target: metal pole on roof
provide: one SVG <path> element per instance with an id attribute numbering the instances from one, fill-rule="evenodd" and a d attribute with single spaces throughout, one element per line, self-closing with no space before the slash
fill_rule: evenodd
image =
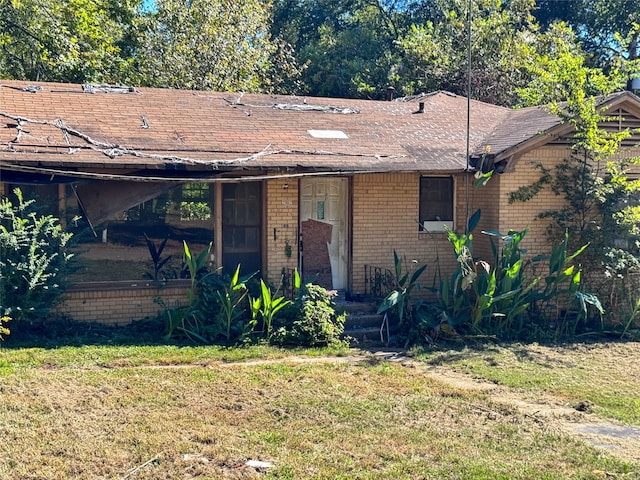
<path id="1" fill-rule="evenodd" d="M 472 0 L 469 0 L 468 4 L 467 21 L 467 113 L 466 136 L 466 161 L 465 192 L 465 204 L 466 208 L 465 213 L 465 233 L 467 233 L 469 218 L 470 204 L 469 206 L 470 196 L 469 192 L 470 188 L 469 184 L 470 152 L 471 102 L 471 73 L 472 69 L 471 58 L 471 39 L 472 29 L 471 25 L 472 21 Z"/>

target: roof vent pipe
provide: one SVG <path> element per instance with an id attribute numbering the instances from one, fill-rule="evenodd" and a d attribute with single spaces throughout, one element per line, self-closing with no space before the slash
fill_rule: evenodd
<path id="1" fill-rule="evenodd" d="M 388 86 L 386 91 L 387 101 L 392 101 L 394 97 L 395 88 L 392 86 Z"/>
<path id="2" fill-rule="evenodd" d="M 425 104 L 424 102 L 419 102 L 419 108 L 417 113 L 424 113 L 425 109 L 424 110 Z"/>

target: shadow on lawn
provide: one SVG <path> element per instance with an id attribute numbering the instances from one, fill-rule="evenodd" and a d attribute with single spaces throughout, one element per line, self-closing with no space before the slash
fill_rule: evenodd
<path id="1" fill-rule="evenodd" d="M 118 345 L 122 346 L 133 345 L 164 345 L 168 343 L 162 338 L 164 330 L 164 322 L 159 319 L 147 319 L 120 326 L 113 326 L 96 323 L 80 322 L 62 318 L 57 318 L 45 321 L 33 322 L 22 321 L 9 324 L 11 334 L 5 338 L 2 344 L 2 348 L 56 348 L 66 346 L 105 345 Z M 181 345 L 181 343 L 171 341 L 171 345 Z"/>

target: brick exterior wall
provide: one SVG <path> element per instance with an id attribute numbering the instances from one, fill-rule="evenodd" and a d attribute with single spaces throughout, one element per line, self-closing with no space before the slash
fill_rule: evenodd
<path id="1" fill-rule="evenodd" d="M 298 264 L 298 190 L 299 182 L 295 179 L 278 179 L 265 182 L 267 203 L 265 228 L 266 242 L 265 246 L 266 256 L 266 277 L 276 284 L 280 281 L 282 267 L 293 270 Z M 290 245 L 291 257 L 287 256 L 288 250 L 286 245 Z"/>
<path id="2" fill-rule="evenodd" d="M 530 185 L 541 177 L 541 172 L 535 167 L 535 163 L 542 163 L 544 167 L 553 171 L 555 166 L 564 160 L 569 153 L 566 149 L 555 147 L 543 147 L 518 159 L 513 172 L 501 175 L 500 182 L 500 199 L 501 209 L 499 221 L 500 232 L 506 233 L 509 229 L 518 230 L 529 228 L 522 245 L 531 255 L 550 252 L 550 247 L 546 239 L 546 233 L 550 220 L 537 218 L 540 212 L 561 208 L 564 202 L 563 198 L 554 194 L 547 186 L 531 200 L 524 202 L 516 202 L 509 204 L 509 195 L 522 186 Z"/>
<path id="3" fill-rule="evenodd" d="M 419 206 L 419 174 L 399 174 L 375 174 L 355 176 L 353 180 L 352 193 L 353 209 L 352 228 L 352 291 L 356 293 L 365 292 L 365 264 L 388 268 L 393 271 L 393 254 L 394 250 L 408 261 L 416 260 L 419 265 L 425 263 L 429 265 L 420 282 L 426 287 L 431 285 L 436 265 L 436 257 L 439 256 L 441 269 L 448 272 L 456 265 L 445 233 L 431 233 L 419 232 L 418 226 Z M 455 213 L 455 227 L 457 230 L 464 215 L 464 206 L 460 207 L 459 197 L 456 202 L 458 208 Z M 456 197 L 460 196 L 463 182 L 459 177 L 455 180 Z"/>
<path id="4" fill-rule="evenodd" d="M 427 233 L 418 231 L 420 173 L 388 173 L 357 175 L 350 180 L 351 218 L 351 293 L 365 293 L 365 265 L 387 268 L 393 271 L 393 250 L 406 260 L 429 265 L 421 280 L 422 286 L 431 287 L 438 263 L 443 275 L 449 275 L 457 266 L 445 232 Z M 506 233 L 510 230 L 530 229 L 522 245 L 532 254 L 551 251 L 545 239 L 548 221 L 537 218 L 539 212 L 560 207 L 563 199 L 546 188 L 531 201 L 509 204 L 509 194 L 521 186 L 532 184 L 541 174 L 534 166 L 538 161 L 550 169 L 567 157 L 567 150 L 559 147 L 542 147 L 521 157 L 510 172 L 494 176 L 487 185 L 478 189 L 473 187 L 473 176 L 457 175 L 454 180 L 455 196 L 454 231 L 464 231 L 467 212 L 471 214 L 478 208 L 482 209 L 481 221 L 474 233 L 474 255 L 486 258 L 491 255 L 489 240 L 481 231 L 490 230 Z M 186 301 L 186 285 L 159 288 L 144 282 L 97 282 L 72 288 L 64 295 L 64 303 L 56 307 L 56 312 L 66 314 L 80 321 L 96 321 L 111 324 L 124 324 L 157 314 L 162 308 L 152 301 L 158 295 L 169 305 Z M 299 227 L 298 222 L 299 184 L 298 179 L 274 179 L 265 182 L 264 275 L 277 285 L 283 268 L 292 270 L 298 266 Z M 627 149 L 616 157 L 640 156 L 640 149 Z M 634 169 L 640 175 L 640 166 Z"/>
<path id="5" fill-rule="evenodd" d="M 169 306 L 174 306 L 178 301 L 186 305 L 187 298 L 186 291 L 191 282 L 185 281 L 173 281 L 163 287 L 159 287 L 152 283 L 144 282 L 91 282 L 74 286 L 65 292 L 62 299 L 62 303 L 56 306 L 53 312 L 70 316 L 77 321 L 103 323 L 113 325 L 124 325 L 144 318 L 156 315 L 164 309 L 152 300 L 156 297 L 160 297 Z"/>

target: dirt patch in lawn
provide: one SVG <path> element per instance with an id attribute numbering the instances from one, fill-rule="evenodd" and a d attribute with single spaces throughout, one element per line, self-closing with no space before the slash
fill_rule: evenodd
<path id="1" fill-rule="evenodd" d="M 409 368 L 417 368 L 432 379 L 456 389 L 480 392 L 488 396 L 489 404 L 511 407 L 547 429 L 575 436 L 626 461 L 640 462 L 640 427 L 625 425 L 601 419 L 591 413 L 592 404 L 586 400 L 572 404 L 548 394 L 538 392 L 534 393 L 513 389 L 492 382 L 476 378 L 441 365 L 428 365 L 416 361 L 400 352 L 392 351 L 379 351 L 373 355 L 386 361 L 399 362 Z M 598 355 L 600 363 L 617 366 L 619 370 L 634 376 L 640 375 L 637 366 L 637 360 L 640 355 L 640 344 L 634 343 L 617 344 L 611 343 L 595 347 L 587 345 L 568 348 L 535 346 L 528 348 L 530 355 L 534 355 L 545 361 L 561 362 L 565 364 L 586 359 L 589 355 Z M 505 408 L 488 408 L 485 413 L 489 419 L 494 420 L 505 415 Z M 593 381 L 598 380 L 595 373 Z"/>

